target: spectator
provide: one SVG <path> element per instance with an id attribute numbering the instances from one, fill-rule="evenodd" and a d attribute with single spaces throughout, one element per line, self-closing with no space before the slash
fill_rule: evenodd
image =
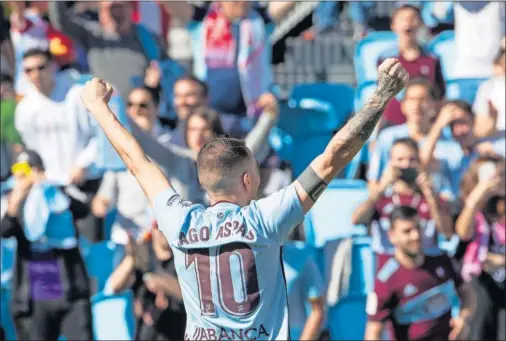
<path id="1" fill-rule="evenodd" d="M 421 150 L 421 158 L 423 163 L 427 165 L 435 159 L 441 164 L 441 171 L 450 181 L 453 193 L 458 194 L 462 177 L 468 168 L 471 162 L 480 154 L 497 155 L 504 157 L 506 153 L 505 140 L 504 135 L 499 134 L 483 140 L 475 136 L 474 131 L 474 115 L 470 105 L 463 101 L 458 100 L 447 103 L 441 110 Z M 450 127 L 453 138 L 445 141 L 440 141 L 441 136 L 446 127 Z M 447 153 L 434 153 L 435 148 L 445 150 Z"/>
<path id="2" fill-rule="evenodd" d="M 31 150 L 20 154 L 12 170 L 16 180 L 14 188 L 8 197 L 7 212 L 0 222 L 2 238 L 14 237 L 17 241 L 17 253 L 14 268 L 11 311 L 13 315 L 19 340 L 58 340 L 61 331 L 68 339 L 85 340 L 92 340 L 89 280 L 77 242 L 74 220 L 87 215 L 87 206 L 69 196 L 65 190 L 46 180 L 43 162 L 39 155 Z M 40 215 L 44 208 L 48 211 L 46 216 Z"/>
<path id="3" fill-rule="evenodd" d="M 0 62 L 1 69 L 1 73 L 6 73 L 10 75 L 14 75 L 16 68 L 15 54 L 9 32 L 9 24 L 7 20 L 5 20 L 4 14 L 4 10 L 3 6 L 0 6 L 0 52 L 1 64 Z"/>
<path id="4" fill-rule="evenodd" d="M 73 11 L 68 9 L 66 1 L 50 1 L 49 6 L 49 16 L 54 27 L 66 33 L 74 40 L 83 47 L 87 54 L 90 71 L 94 76 L 101 77 L 115 85 L 122 97 L 126 101 L 131 90 L 135 87 L 134 82 L 135 78 L 143 75 L 151 60 L 165 60 L 166 54 L 161 45 L 152 34 L 141 25 L 135 25 L 132 21 L 133 10 L 132 3 L 127 1 L 99 1 L 99 23 L 84 20 L 76 15 Z"/>
<path id="5" fill-rule="evenodd" d="M 130 237 L 126 247 L 126 256 L 120 264 L 110 276 L 106 285 L 105 292 L 116 293 L 132 287 L 135 294 L 135 313 L 138 318 L 135 340 L 183 340 L 186 323 L 186 318 L 180 286 L 178 280 L 173 255 L 171 249 L 162 233 L 156 227 L 156 221 L 155 226 L 147 241 L 150 241 L 154 252 L 155 258 L 151 269 L 147 271 L 140 264 L 137 251 L 140 245 L 136 245 L 134 239 Z"/>
<path id="6" fill-rule="evenodd" d="M 325 294 L 323 277 L 318 268 L 315 258 L 315 254 L 311 251 L 310 247 L 302 241 L 300 229 L 295 228 L 291 233 L 283 248 L 283 265 L 287 286 L 290 332 L 290 337 L 294 340 L 318 340 L 325 315 L 324 296 Z M 305 308 L 310 305 L 310 312 Z"/>
<path id="7" fill-rule="evenodd" d="M 177 117 L 177 121 L 175 129 L 173 132 L 171 142 L 180 146 L 185 146 L 185 140 L 183 130 L 184 123 L 188 117 L 200 107 L 204 107 L 208 105 L 208 88 L 206 83 L 201 81 L 197 78 L 192 76 L 184 76 L 177 80 L 174 85 L 174 107 Z"/>
<path id="8" fill-rule="evenodd" d="M 373 145 L 371 155 L 367 177 L 370 187 L 373 187 L 377 185 L 389 159 L 389 155 L 393 144 L 396 139 L 409 137 L 418 143 L 418 145 L 424 143 L 431 126 L 431 121 L 434 115 L 435 109 L 435 105 L 431 83 L 422 78 L 416 78 L 410 80 L 404 91 L 404 95 L 401 105 L 402 112 L 406 117 L 406 123 L 401 125 L 387 128 L 381 131 Z M 448 200 L 454 196 L 448 183 L 448 179 L 442 177 L 437 166 L 431 165 L 430 171 L 435 171 L 434 179 L 437 191 L 442 193 Z M 438 143 L 436 151 L 438 155 L 445 155 L 446 151 Z"/>
<path id="9" fill-rule="evenodd" d="M 115 221 L 112 227 L 111 240 L 120 244 L 125 244 L 127 240 L 127 233 L 136 239 L 140 239 L 151 227 L 151 217 L 149 213 L 149 204 L 142 190 L 128 170 L 120 172 L 107 172 L 104 177 L 99 189 L 92 202 L 92 210 L 95 216 L 104 218 L 111 207 L 117 207 L 117 213 Z M 130 94 L 127 107 L 127 113 L 130 119 L 145 133 L 150 135 L 159 143 L 164 145 L 170 140 L 170 134 L 161 127 L 157 120 L 157 109 L 159 98 L 150 88 L 135 88 Z"/>
<path id="10" fill-rule="evenodd" d="M 454 72 L 454 78 L 490 78 L 493 74 L 493 60 L 499 51 L 500 41 L 505 34 L 505 6 L 504 2 L 496 1 L 457 1 L 454 5 L 455 27 L 455 57 Z"/>
<path id="11" fill-rule="evenodd" d="M 180 148 L 171 143 L 161 144 L 156 141 L 150 136 L 134 125 L 134 133 L 145 151 L 163 170 L 179 193 L 183 193 L 194 202 L 202 202 L 206 200 L 197 177 L 196 162 L 197 154 L 204 145 L 213 138 L 224 134 L 219 115 L 214 111 L 207 108 L 200 108 L 188 116 L 183 127 L 183 134 L 188 148 Z M 262 162 L 266 157 L 268 152 L 267 137 L 271 129 L 277 120 L 279 110 L 276 99 L 269 97 L 265 97 L 265 101 L 259 103 L 263 110 L 262 114 L 255 126 L 245 138 L 246 144 L 258 162 Z"/>
<path id="12" fill-rule="evenodd" d="M 267 11 L 259 7 L 253 8 L 251 2 L 241 1 L 215 1 L 206 9 L 192 6 L 185 2 L 164 2 L 166 8 L 173 18 L 177 18 L 186 23 L 193 21 L 191 26 L 194 63 L 194 72 L 198 78 L 206 82 L 209 86 L 209 101 L 212 108 L 223 114 L 230 114 L 230 124 L 224 120 L 224 126 L 231 126 L 235 129 L 226 129 L 244 137 L 247 130 L 240 126 L 240 118 L 247 114 L 251 117 L 259 113 L 258 102 L 262 102 L 266 96 L 273 97 L 272 90 L 273 82 L 272 78 L 270 45 L 268 41 L 271 21 L 279 20 L 294 3 L 290 2 L 272 2 Z"/>
<path id="13" fill-rule="evenodd" d="M 505 232 L 505 186 L 504 159 L 485 157 L 476 160 L 464 177 L 462 183 L 462 198 L 465 204 L 456 224 L 456 230 L 461 239 L 466 242 L 467 246 L 463 260 L 462 276 L 467 281 L 472 281 L 478 296 L 478 309 L 472 325 L 472 333 L 470 339 L 481 340 L 505 340 L 503 323 L 505 310 L 505 253 L 506 249 Z"/>
<path id="14" fill-rule="evenodd" d="M 16 54 L 16 65 L 18 66 L 15 77 L 15 84 L 16 92 L 20 95 L 25 95 L 30 88 L 31 84 L 24 74 L 22 68 L 22 58 L 24 53 L 34 48 L 49 50 L 53 55 L 57 64 L 61 67 L 65 67 L 72 64 L 75 60 L 75 50 L 72 42 L 69 38 L 53 28 L 42 18 L 47 12 L 48 1 L 39 1 L 31 2 L 28 7 L 25 1 L 12 1 L 9 3 L 11 11 L 10 18 L 11 28 L 10 30 Z"/>
<path id="15" fill-rule="evenodd" d="M 392 31 L 396 33 L 398 38 L 398 47 L 393 50 L 386 52 L 379 61 L 379 65 L 385 58 L 392 57 L 396 57 L 408 72 L 411 78 L 421 77 L 426 78 L 432 83 L 432 87 L 435 99 L 443 98 L 445 91 L 445 84 L 442 73 L 440 63 L 438 58 L 431 55 L 422 47 L 418 41 L 419 32 L 423 25 L 420 11 L 417 7 L 405 4 L 395 9 L 392 15 L 391 24 Z M 398 99 L 393 99 L 387 107 L 383 115 L 384 125 L 388 126 L 393 125 L 403 124 L 406 118 L 402 113 L 401 105 Z"/>
<path id="16" fill-rule="evenodd" d="M 1 169 L 0 176 L 1 181 L 4 181 L 10 174 L 9 170 L 11 165 L 11 159 L 13 154 L 15 155 L 20 152 L 22 148 L 21 144 L 21 140 L 18 133 L 15 128 L 14 119 L 15 121 L 14 113 L 15 115 L 16 102 L 12 78 L 6 74 L 1 74 L 0 77 L 0 127 L 1 161 L 0 165 Z"/>
<path id="17" fill-rule="evenodd" d="M 96 174 L 92 168 L 97 152 L 94 123 L 80 100 L 80 86 L 74 86 L 74 80 L 69 72 L 54 74 L 55 66 L 50 54 L 46 51 L 35 49 L 26 52 L 23 59 L 23 70 L 34 86 L 34 90 L 29 92 L 16 107 L 15 120 L 15 125 L 26 147 L 35 151 L 41 156 L 46 166 L 45 173 L 48 179 L 62 185 L 76 184 L 81 191 L 87 195 L 87 200 L 91 200 L 91 196 L 95 194 L 100 184 L 101 174 Z M 80 230 L 91 240 L 96 240 L 100 238 L 100 228 L 101 222 L 90 216 L 86 220 L 78 222 Z"/>
<path id="18" fill-rule="evenodd" d="M 469 285 L 465 284 L 460 276 L 454 269 L 451 261 L 447 255 L 429 256 L 425 254 L 422 244 L 423 234 L 415 208 L 403 206 L 394 208 L 391 214 L 391 228 L 388 234 L 391 242 L 395 247 L 394 257 L 384 258 L 378 264 L 378 270 L 374 284 L 374 292 L 369 294 L 366 307 L 368 318 L 365 334 L 365 340 L 381 340 L 386 323 L 391 322 L 393 329 L 393 335 L 388 339 L 403 340 L 466 340 L 469 334 L 469 326 L 475 314 L 476 297 Z M 452 318 L 452 301 L 457 294 L 462 303 L 458 316 Z"/>
<path id="19" fill-rule="evenodd" d="M 352 216 L 352 223 L 370 225 L 373 240 L 372 245 L 374 251 L 379 254 L 391 254 L 394 249 L 388 238 L 388 232 L 391 228 L 390 222 L 392 207 L 409 206 L 416 210 L 420 218 L 420 226 L 422 230 L 422 242 L 424 251 L 434 253 L 439 252 L 438 242 L 440 234 L 449 239 L 453 234 L 453 228 L 448 204 L 434 191 L 431 178 L 421 166 L 416 142 L 408 138 L 396 140 L 392 147 L 389 164 L 383 174 L 379 185 L 370 192 L 368 199 L 361 204 L 354 212 Z"/>
<path id="20" fill-rule="evenodd" d="M 475 132 L 476 136 L 483 138 L 488 136 L 492 136 L 499 131 L 504 131 L 506 128 L 506 113 L 505 104 L 506 100 L 505 95 L 506 90 L 505 85 L 506 74 L 505 49 L 503 44 L 499 53 L 494 62 L 494 76 L 480 85 L 474 102 L 473 109 L 476 115 Z"/>

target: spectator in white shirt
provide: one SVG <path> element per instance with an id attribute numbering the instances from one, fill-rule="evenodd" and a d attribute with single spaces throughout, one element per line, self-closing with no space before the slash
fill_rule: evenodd
<path id="1" fill-rule="evenodd" d="M 54 73 L 56 67 L 48 51 L 37 49 L 33 49 L 26 52 L 23 57 L 23 72 L 34 86 L 17 105 L 15 116 L 15 126 L 19 133 L 23 142 L 27 148 L 36 151 L 42 158 L 46 167 L 46 175 L 48 179 L 62 185 L 75 185 L 87 196 L 86 200 L 91 200 L 91 196 L 97 191 L 100 184 L 100 175 L 93 172 L 92 165 L 96 157 L 97 147 L 95 136 L 95 125 L 88 114 L 80 99 L 80 86 L 74 85 L 74 79 L 70 71 L 66 72 Z M 87 220 L 84 226 L 78 222 L 78 227 L 91 233 L 90 239 L 97 239 L 99 222 Z"/>
<path id="2" fill-rule="evenodd" d="M 504 131 L 506 128 L 506 112 L 505 107 L 506 103 L 505 92 L 506 69 L 505 60 L 506 59 L 504 45 L 494 61 L 494 76 L 480 85 L 474 102 L 473 109 L 476 115 L 475 122 L 475 132 L 478 137 L 485 137 L 490 136 L 499 131 Z"/>

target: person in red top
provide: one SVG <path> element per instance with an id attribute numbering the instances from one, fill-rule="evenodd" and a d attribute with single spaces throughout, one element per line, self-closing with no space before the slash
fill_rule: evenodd
<path id="1" fill-rule="evenodd" d="M 421 17 L 420 11 L 417 7 L 405 4 L 399 7 L 393 12 L 391 22 L 391 30 L 398 35 L 398 46 L 394 49 L 385 53 L 379 61 L 379 65 L 385 59 L 389 57 L 397 58 L 407 71 L 411 78 L 418 77 L 423 77 L 429 79 L 433 84 L 436 91 L 436 99 L 443 98 L 445 91 L 445 82 L 443 76 L 439 59 L 432 55 L 430 55 L 418 41 L 419 32 L 424 24 Z M 399 98 L 402 98 L 402 93 L 389 103 L 384 113 L 382 127 L 397 125 L 405 123 L 405 117 L 402 113 Z"/>
<path id="2" fill-rule="evenodd" d="M 393 333 L 393 339 L 407 341 L 420 341 L 465 340 L 469 333 L 469 323 L 474 315 L 476 303 L 476 297 L 469 285 L 464 283 L 460 276 L 454 269 L 451 261 L 447 255 L 432 256 L 424 255 L 421 239 L 421 233 L 419 219 L 416 209 L 406 206 L 400 206 L 393 210 L 391 216 L 391 228 L 389 232 L 390 241 L 395 245 L 395 256 L 380 258 L 379 271 L 375 277 L 374 291 L 369 294 L 366 307 L 368 318 L 365 334 L 365 340 L 380 340 L 387 322 L 391 322 Z M 457 293 L 462 303 L 459 315 L 452 318 L 452 302 Z"/>
<path id="3" fill-rule="evenodd" d="M 389 163 L 378 185 L 371 189 L 369 196 L 354 212 L 352 216 L 352 224 L 360 224 L 371 225 L 372 247 L 376 254 L 392 254 L 395 246 L 389 241 L 388 233 L 390 227 L 390 217 L 394 208 L 402 205 L 413 207 L 418 212 L 422 229 L 422 243 L 426 253 L 439 253 L 438 238 L 440 234 L 448 239 L 454 234 L 449 206 L 433 189 L 433 176 L 421 167 L 417 143 L 409 138 L 401 138 L 394 141 L 391 151 Z"/>

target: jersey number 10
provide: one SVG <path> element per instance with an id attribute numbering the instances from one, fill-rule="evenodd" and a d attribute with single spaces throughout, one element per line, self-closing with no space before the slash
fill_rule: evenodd
<path id="1" fill-rule="evenodd" d="M 246 316 L 253 312 L 258 306 L 260 299 L 259 288 L 254 254 L 250 246 L 244 243 L 237 242 L 220 246 L 216 249 L 215 262 L 216 268 L 214 272 L 217 276 L 219 302 L 222 309 L 230 315 L 237 316 Z M 214 303 L 212 299 L 212 288 L 210 256 L 211 249 L 205 248 L 201 249 L 188 250 L 186 254 L 186 266 L 187 270 L 194 262 L 194 267 L 198 283 L 201 309 L 202 315 L 207 316 L 215 316 L 216 312 Z M 243 293 L 245 298 L 243 302 L 237 302 L 234 296 L 234 282 L 241 286 L 240 288 Z M 236 257 L 240 265 L 239 270 L 232 273 L 231 262 L 231 257 Z"/>

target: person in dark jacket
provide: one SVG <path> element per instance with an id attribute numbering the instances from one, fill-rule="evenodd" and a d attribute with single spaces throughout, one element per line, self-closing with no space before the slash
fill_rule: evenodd
<path id="1" fill-rule="evenodd" d="M 172 251 L 165 238 L 154 222 L 151 232 L 140 242 L 134 240 L 130 235 L 126 250 L 126 256 L 109 278 L 105 291 L 111 293 L 115 293 L 129 289 L 133 290 L 135 294 L 135 313 L 137 317 L 137 328 L 135 340 L 149 340 L 153 341 L 168 340 L 183 340 L 186 323 L 186 315 L 183 303 L 181 291 L 177 277 Z M 154 255 L 151 259 L 147 270 L 140 256 L 140 249 L 149 247 Z M 150 241 L 152 243 L 141 243 Z"/>
<path id="2" fill-rule="evenodd" d="M 7 211 L 0 223 L 2 238 L 14 237 L 17 241 L 17 248 L 13 274 L 11 310 L 19 340 L 57 340 L 61 334 L 69 339 L 80 340 L 92 340 L 91 314 L 89 280 L 77 242 L 77 236 L 74 220 L 89 213 L 87 206 L 69 195 L 67 189 L 59 187 L 45 180 L 43 162 L 39 155 L 31 150 L 21 153 L 12 167 L 15 183 L 13 189 L 8 196 Z"/>

